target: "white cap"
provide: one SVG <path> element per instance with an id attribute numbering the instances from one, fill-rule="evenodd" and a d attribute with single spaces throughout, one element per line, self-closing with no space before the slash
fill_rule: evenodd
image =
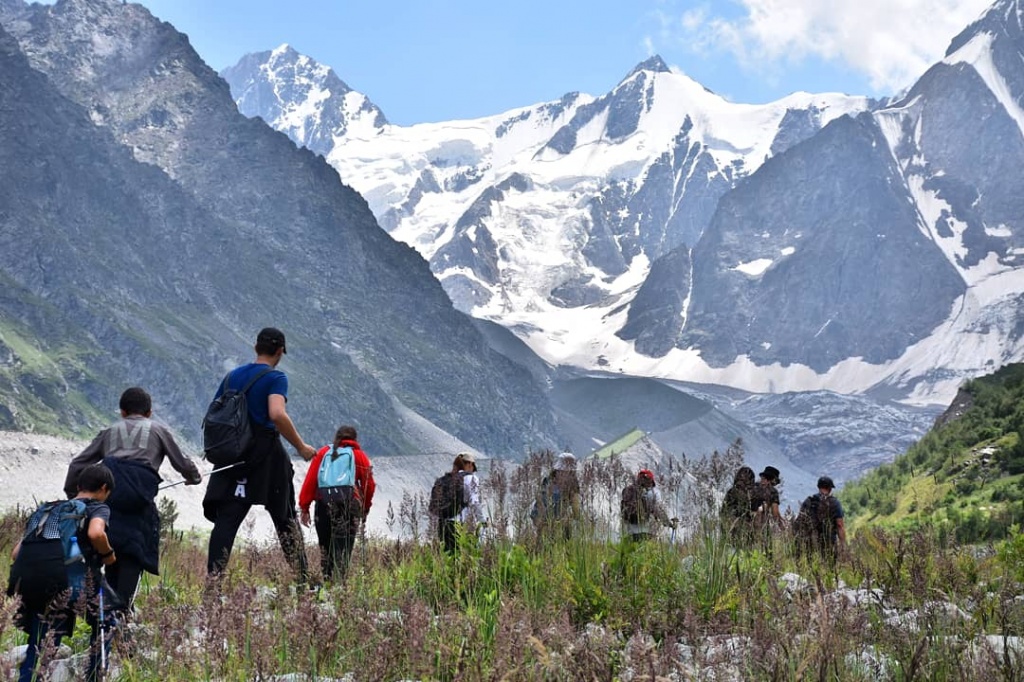
<path id="1" fill-rule="evenodd" d="M 570 452 L 563 452 L 557 456 L 554 466 L 555 470 L 573 470 L 576 466 L 576 457 Z"/>

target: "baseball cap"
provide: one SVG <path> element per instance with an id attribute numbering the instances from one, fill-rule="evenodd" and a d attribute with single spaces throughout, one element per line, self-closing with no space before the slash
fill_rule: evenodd
<path id="1" fill-rule="evenodd" d="M 833 480 L 827 476 L 823 476 L 818 479 L 817 484 L 818 489 L 824 489 L 833 490 L 835 487 Z"/>
<path id="2" fill-rule="evenodd" d="M 780 478 L 780 471 L 776 468 L 772 466 L 766 466 L 764 470 L 758 475 L 771 481 L 778 481 Z"/>
<path id="3" fill-rule="evenodd" d="M 475 457 L 472 453 L 468 452 L 462 452 L 457 456 L 461 456 L 464 462 L 467 462 L 475 464 Z"/>
<path id="4" fill-rule="evenodd" d="M 257 337 L 257 343 L 265 343 L 270 345 L 275 348 L 281 347 L 285 353 L 287 353 L 285 335 L 281 330 L 272 327 L 262 328 Z"/>
<path id="5" fill-rule="evenodd" d="M 655 482 L 655 478 L 653 472 L 647 469 L 641 469 L 638 473 L 637 478 L 644 478 L 650 480 L 652 483 Z"/>

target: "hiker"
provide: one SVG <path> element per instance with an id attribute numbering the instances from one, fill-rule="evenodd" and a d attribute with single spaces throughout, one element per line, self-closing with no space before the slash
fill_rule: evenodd
<path id="1" fill-rule="evenodd" d="M 343 425 L 337 431 L 332 445 L 321 448 L 311 462 L 300 491 L 299 500 L 302 524 L 308 527 L 310 523 L 310 504 L 316 499 L 315 525 L 321 557 L 322 574 L 325 580 L 345 579 L 354 543 L 371 505 L 375 489 L 371 462 L 357 441 L 357 432 L 354 426 Z"/>
<path id="2" fill-rule="evenodd" d="M 654 538 L 660 525 L 674 529 L 678 528 L 678 519 L 669 519 L 663 504 L 660 492 L 657 488 L 653 472 L 647 469 L 641 469 L 633 482 L 627 485 L 623 490 L 620 505 L 620 514 L 625 527 L 625 532 L 630 539 L 637 542 Z"/>
<path id="3" fill-rule="evenodd" d="M 756 495 L 756 483 L 753 469 L 747 466 L 743 466 L 738 469 L 735 475 L 733 485 L 727 490 L 721 507 L 720 516 L 725 534 L 734 545 L 741 548 L 746 548 L 751 545 L 754 535 L 754 526 L 755 514 L 760 502 Z"/>
<path id="4" fill-rule="evenodd" d="M 101 635 L 102 614 L 98 610 L 98 588 L 102 583 L 101 565 L 111 567 L 116 565 L 117 557 L 106 533 L 110 510 L 105 502 L 116 488 L 112 471 L 101 463 L 83 468 L 77 477 L 77 492 L 72 500 L 43 503 L 26 523 L 24 535 L 11 552 L 13 560 L 7 592 L 9 596 L 20 595 L 21 602 L 15 618 L 16 625 L 28 634 L 28 646 L 19 670 L 19 682 L 46 679 L 44 662 L 37 674 L 36 668 L 41 650 L 55 650 L 64 636 L 68 636 L 74 631 L 76 616 L 83 611 L 91 628 L 90 653 L 87 675 L 89 681 L 98 679 L 105 656 L 98 651 L 105 644 Z"/>
<path id="5" fill-rule="evenodd" d="M 777 487 L 781 484 L 780 471 L 772 466 L 766 466 L 764 470 L 759 474 L 760 480 L 754 492 L 754 499 L 756 503 L 755 510 L 758 519 L 762 527 L 770 531 L 771 527 L 782 527 L 786 524 L 779 509 L 780 497 Z"/>
<path id="6" fill-rule="evenodd" d="M 818 493 L 810 496 L 803 501 L 793 527 L 798 552 L 809 556 L 813 552 L 817 552 L 827 561 L 834 563 L 840 554 L 845 551 L 847 544 L 844 515 L 844 511 L 840 501 L 831 494 L 835 487 L 831 477 L 823 476 L 817 480 Z"/>
<path id="7" fill-rule="evenodd" d="M 766 466 L 759 476 L 760 480 L 754 489 L 753 500 L 754 514 L 752 528 L 754 539 L 770 557 L 773 553 L 773 534 L 776 530 L 785 528 L 785 522 L 779 509 L 780 499 L 778 487 L 781 483 L 780 471 L 773 466 Z"/>
<path id="8" fill-rule="evenodd" d="M 547 529 L 560 527 L 566 540 L 571 539 L 573 523 L 580 516 L 580 485 L 576 469 L 577 461 L 572 452 L 564 451 L 556 457 L 552 471 L 542 479 L 539 492 L 531 510 L 531 518 L 541 534 Z"/>
<path id="9" fill-rule="evenodd" d="M 279 329 L 268 327 L 259 332 L 255 345 L 255 360 L 230 372 L 219 385 L 215 397 L 219 397 L 227 387 L 239 391 L 254 380 L 247 393 L 247 404 L 253 438 L 239 465 L 211 474 L 203 502 L 204 516 L 214 524 L 210 537 L 207 563 L 208 575 L 215 578 L 223 573 L 228 562 L 237 532 L 252 506 L 261 504 L 269 513 L 285 556 L 302 583 L 307 582 L 308 574 L 304 542 L 298 518 L 293 480 L 294 470 L 280 438 L 288 441 L 305 461 L 310 461 L 317 451 L 302 439 L 287 412 L 288 377 L 277 368 L 287 351 L 285 336 Z"/>
<path id="10" fill-rule="evenodd" d="M 453 463 L 452 470 L 436 480 L 431 491 L 430 512 L 438 517 L 438 534 L 445 552 L 453 553 L 457 546 L 457 538 L 461 531 L 467 530 L 475 534 L 477 528 L 486 526 L 488 522 L 481 500 L 479 479 L 476 474 L 477 468 L 474 454 L 466 452 L 458 454 Z"/>
<path id="11" fill-rule="evenodd" d="M 79 474 L 91 465 L 102 461 L 113 473 L 116 488 L 107 501 L 110 512 L 110 543 L 117 553 L 118 562 L 106 571 L 107 582 L 117 593 L 128 612 L 132 608 L 143 571 L 159 575 L 160 519 L 155 501 L 160 481 L 159 469 L 166 458 L 185 479 L 185 485 L 198 485 L 202 479 L 196 464 L 182 452 L 170 431 L 163 425 L 152 420 L 152 398 L 142 387 L 130 387 L 122 393 L 119 404 L 121 419 L 99 433 L 85 449 L 71 460 L 64 484 L 64 492 L 70 498 L 77 494 Z"/>

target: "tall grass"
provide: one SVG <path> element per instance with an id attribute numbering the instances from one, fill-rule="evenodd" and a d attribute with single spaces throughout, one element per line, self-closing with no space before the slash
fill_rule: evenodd
<path id="1" fill-rule="evenodd" d="M 658 472 L 667 499 L 676 501 L 675 513 L 686 514 L 686 536 L 643 543 L 620 541 L 615 530 L 618 492 L 632 474 L 615 460 L 581 466 L 583 505 L 568 537 L 560 528 L 536 533 L 527 517 L 551 453 L 538 453 L 521 466 L 493 469 L 484 486 L 493 522 L 482 540 L 465 533 L 455 554 L 446 556 L 432 541 L 422 499 L 409 498 L 393 521 L 406 529 L 405 539 L 370 538 L 356 548 L 347 582 L 313 591 L 293 587 L 288 567 L 274 545 L 237 548 L 224 581 L 214 588 L 205 582 L 205 549 L 202 538 L 167 533 L 160 578 L 148 577 L 139 598 L 131 639 L 116 648 L 115 665 L 121 680 L 262 680 L 294 672 L 320 679 L 389 680 L 647 680 L 670 679 L 815 680 L 1017 680 L 1024 676 L 1019 650 L 984 645 L 983 634 L 1006 639 L 1024 634 L 1020 535 L 994 551 L 952 544 L 948 538 L 922 531 L 904 536 L 869 528 L 853 538 L 849 554 L 834 567 L 815 558 L 797 559 L 784 535 L 773 538 L 770 546 L 738 550 L 723 540 L 716 523 L 714 490 L 730 478 L 733 461 L 674 462 Z M 0 612 L 0 643 L 11 648 L 22 638 L 9 624 L 10 602 Z M 21 528 L 18 517 L 0 521 L 0 547 L 11 544 Z"/>

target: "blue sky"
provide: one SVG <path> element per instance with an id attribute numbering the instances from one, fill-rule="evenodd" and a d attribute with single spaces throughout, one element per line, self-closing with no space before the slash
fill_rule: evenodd
<path id="1" fill-rule="evenodd" d="M 142 0 L 142 4 L 187 35 L 198 53 L 216 70 L 229 66 L 246 53 L 271 49 L 284 43 L 330 66 L 352 87 L 368 95 L 394 124 L 478 117 L 557 98 L 574 89 L 598 96 L 612 88 L 634 65 L 655 53 L 710 89 L 738 102 L 765 103 L 795 91 L 837 91 L 878 96 L 891 94 L 908 85 L 942 55 L 951 38 L 976 18 L 992 0 L 518 0 L 512 2 L 469 0 Z"/>

